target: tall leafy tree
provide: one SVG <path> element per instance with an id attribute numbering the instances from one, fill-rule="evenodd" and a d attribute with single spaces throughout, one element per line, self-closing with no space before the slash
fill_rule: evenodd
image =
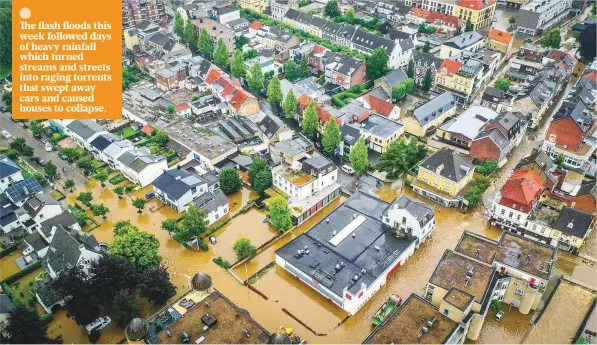
<path id="1" fill-rule="evenodd" d="M 116 315 L 116 324 L 122 328 L 126 327 L 129 322 L 134 318 L 140 316 L 140 312 L 135 296 L 130 293 L 128 289 L 123 289 L 117 292 L 112 301 L 112 306 Z"/>
<path id="2" fill-rule="evenodd" d="M 140 296 L 145 298 L 150 302 L 155 305 L 161 306 L 171 297 L 176 294 L 176 289 L 170 280 L 170 276 L 166 268 L 162 266 L 146 271 L 140 276 L 139 289 Z"/>
<path id="3" fill-rule="evenodd" d="M 238 171 L 234 168 L 223 168 L 219 175 L 220 189 L 227 195 L 232 194 L 239 191 L 242 185 L 242 180 L 239 175 Z"/>
<path id="4" fill-rule="evenodd" d="M 137 213 L 141 214 L 143 209 L 145 208 L 146 202 L 144 199 L 140 198 L 136 198 L 132 200 L 132 204 L 134 207 L 138 209 Z"/>
<path id="5" fill-rule="evenodd" d="M 292 89 L 290 89 L 286 96 L 284 100 L 283 106 L 284 114 L 285 118 L 290 119 L 296 119 L 297 109 L 297 105 L 298 103 L 295 95 Z"/>
<path id="6" fill-rule="evenodd" d="M 510 84 L 510 80 L 507 78 L 498 78 L 494 83 L 494 87 L 505 92 L 506 92 L 509 90 Z"/>
<path id="7" fill-rule="evenodd" d="M 212 39 L 209 34 L 205 28 L 203 28 L 200 33 L 199 35 L 197 47 L 198 47 L 200 53 L 206 57 L 210 57 L 212 55 L 213 51 L 213 44 Z"/>
<path id="8" fill-rule="evenodd" d="M 271 187 L 273 181 L 271 169 L 268 167 L 267 169 L 263 170 L 258 173 L 257 174 L 255 178 L 254 183 L 252 186 L 255 191 L 260 194 L 264 194 L 265 190 Z"/>
<path id="9" fill-rule="evenodd" d="M 279 232 L 285 232 L 292 228 L 292 219 L 291 212 L 288 206 L 286 199 L 282 196 L 277 196 L 272 198 L 269 202 L 268 206 L 269 210 L 270 222 L 277 228 Z"/>
<path id="10" fill-rule="evenodd" d="M 246 71 L 244 61 L 244 56 L 241 50 L 239 49 L 235 49 L 232 60 L 230 66 L 231 72 L 233 76 L 238 78 L 247 76 L 246 75 Z"/>
<path id="11" fill-rule="evenodd" d="M 473 30 L 473 25 L 470 19 L 467 19 L 465 26 L 465 32 L 468 32 Z"/>
<path id="12" fill-rule="evenodd" d="M 327 16 L 332 18 L 337 17 L 342 15 L 337 0 L 330 0 L 332 1 L 328 1 L 324 9 L 324 14 Z"/>
<path id="13" fill-rule="evenodd" d="M 427 39 L 427 42 L 426 40 L 422 49 L 422 52 L 427 53 L 429 53 L 431 49 L 430 43 Z"/>
<path id="14" fill-rule="evenodd" d="M 224 67 L 228 66 L 229 62 L 229 50 L 228 48 L 221 37 L 217 40 L 217 44 L 213 54 L 214 62 L 219 66 L 223 68 Z"/>
<path id="15" fill-rule="evenodd" d="M 295 62 L 291 59 L 289 59 L 286 64 L 285 67 L 285 76 L 287 80 L 292 81 L 296 80 L 298 78 L 297 71 L 297 67 Z"/>
<path id="16" fill-rule="evenodd" d="M 104 187 L 105 187 L 105 182 L 108 178 L 109 176 L 108 172 L 104 169 L 99 169 L 101 170 L 96 171 L 94 175 L 93 176 L 96 180 L 100 181 L 101 186 Z"/>
<path id="17" fill-rule="evenodd" d="M 46 165 L 44 167 L 44 171 L 46 175 L 49 179 L 53 179 L 56 175 L 57 169 L 56 165 L 51 161 L 48 161 Z"/>
<path id="18" fill-rule="evenodd" d="M 308 62 L 305 56 L 302 57 L 298 73 L 301 78 L 307 76 L 309 73 L 309 69 Z"/>
<path id="19" fill-rule="evenodd" d="M 402 98 L 406 95 L 406 86 L 404 83 L 400 83 L 392 88 L 392 98 L 396 101 Z"/>
<path id="20" fill-rule="evenodd" d="M 366 67 L 367 73 L 370 78 L 374 80 L 380 77 L 384 76 L 388 69 L 388 64 L 389 58 L 388 54 L 384 48 L 379 47 L 373 50 L 372 54 L 367 58 L 366 63 Z"/>
<path id="21" fill-rule="evenodd" d="M 400 177 L 409 170 L 417 163 L 426 156 L 427 150 L 426 145 L 418 144 L 416 139 L 414 137 L 409 143 L 405 139 L 401 139 L 392 143 L 386 151 L 381 155 L 378 163 L 376 166 L 377 170 L 382 171 L 387 173 L 387 177 L 391 179 L 395 179 Z"/>
<path id="22" fill-rule="evenodd" d="M 362 174 L 367 167 L 369 163 L 368 158 L 368 150 L 365 144 L 363 137 L 361 137 L 357 142 L 351 149 L 349 153 L 349 160 L 352 167 L 357 175 Z"/>
<path id="23" fill-rule="evenodd" d="M 405 89 L 406 93 L 411 93 L 414 89 L 414 81 L 412 78 L 408 78 L 402 83 L 405 85 Z"/>
<path id="24" fill-rule="evenodd" d="M 341 135 L 339 127 L 336 120 L 336 117 L 332 116 L 326 124 L 324 128 L 323 134 L 322 145 L 325 152 L 329 155 L 333 155 L 335 151 L 339 146 L 341 139 Z"/>
<path id="25" fill-rule="evenodd" d="M 48 324 L 40 320 L 39 314 L 34 310 L 29 309 L 22 305 L 20 305 L 9 311 L 7 316 L 6 323 L 3 329 L 4 336 L 0 336 L 2 343 L 11 344 L 62 344 L 62 337 L 52 338 L 48 336 Z"/>
<path id="26" fill-rule="evenodd" d="M 350 8 L 345 11 L 343 16 L 346 21 L 346 22 L 351 23 L 355 20 L 355 12 L 353 8 Z"/>
<path id="27" fill-rule="evenodd" d="M 237 260 L 242 260 L 251 257 L 257 253 L 257 249 L 251 242 L 248 238 L 241 237 L 237 239 L 233 246 L 233 249 L 237 256 Z"/>
<path id="28" fill-rule="evenodd" d="M 197 36 L 194 25 L 192 24 L 191 20 L 187 20 L 184 27 L 183 37 L 183 41 L 189 46 L 193 44 L 197 41 Z"/>
<path id="29" fill-rule="evenodd" d="M 175 16 L 174 27 L 174 31 L 177 36 L 184 39 L 184 34 L 185 24 L 184 20 L 179 12 L 177 12 Z"/>
<path id="30" fill-rule="evenodd" d="M 561 33 L 559 28 L 553 28 L 548 31 L 543 37 L 541 41 L 541 45 L 544 47 L 559 48 L 561 43 Z"/>
<path id="31" fill-rule="evenodd" d="M 267 96 L 268 102 L 276 107 L 279 107 L 283 99 L 280 80 L 279 80 L 278 76 L 274 76 L 271 80 L 268 86 L 267 92 Z"/>
<path id="32" fill-rule="evenodd" d="M 95 216 L 102 216 L 103 219 L 107 219 L 106 214 L 110 212 L 109 208 L 103 204 L 99 203 L 101 204 L 94 205 L 92 208 L 92 212 L 94 215 Z"/>
<path id="33" fill-rule="evenodd" d="M 415 72 L 415 65 L 414 60 L 411 59 L 408 64 L 407 71 L 407 73 L 406 73 L 409 78 L 414 78 Z"/>
<path id="34" fill-rule="evenodd" d="M 43 134 L 44 130 L 44 128 L 41 122 L 41 121 L 36 120 L 31 123 L 31 128 L 33 135 L 39 138 Z"/>
<path id="35" fill-rule="evenodd" d="M 249 88 L 254 91 L 261 91 L 264 87 L 264 77 L 262 69 L 260 64 L 256 62 L 251 66 L 249 73 L 251 73 L 247 79 L 247 80 Z"/>
<path id="36" fill-rule="evenodd" d="M 258 174 L 262 171 L 270 169 L 270 168 L 267 161 L 263 159 L 259 158 L 256 158 L 251 165 L 249 170 L 248 177 L 249 184 L 253 185 L 255 183 L 255 179 Z"/>
<path id="37" fill-rule="evenodd" d="M 1 8 L 0 11 L 0 64 L 9 65 L 12 63 L 12 11 L 10 6 L 6 8 Z"/>
<path id="38" fill-rule="evenodd" d="M 162 258 L 158 253 L 160 244 L 158 239 L 152 234 L 142 230 L 132 229 L 131 230 L 115 237 L 113 241 L 109 246 L 109 251 L 110 255 L 118 255 L 123 257 L 132 263 L 136 267 L 139 272 L 159 266 Z"/>
<path id="39" fill-rule="evenodd" d="M 311 102 L 304 112 L 301 126 L 303 134 L 310 138 L 314 138 L 318 132 L 319 124 L 319 119 L 314 101 Z"/>
<path id="40" fill-rule="evenodd" d="M 98 317 L 100 313 L 101 300 L 94 285 L 92 280 L 88 279 L 88 275 L 80 265 L 76 265 L 73 268 L 62 271 L 56 280 L 54 288 L 62 292 L 64 295 L 71 296 L 66 302 L 64 307 L 70 316 L 79 325 L 87 325 Z"/>
<path id="41" fill-rule="evenodd" d="M 112 301 L 118 292 L 124 288 L 133 288 L 137 285 L 139 278 L 135 267 L 131 262 L 120 256 L 107 255 L 97 260 L 92 262 L 89 269 L 92 284 L 95 288 L 97 296 L 105 303 Z"/>
<path id="42" fill-rule="evenodd" d="M 191 203 L 186 211 L 182 217 L 181 231 L 175 234 L 176 239 L 182 242 L 187 242 L 191 241 L 195 237 L 206 232 L 208 223 L 206 215 L 204 211 L 198 206 L 192 203 Z"/>
<path id="43" fill-rule="evenodd" d="M 72 192 L 75 186 L 75 183 L 73 179 L 66 179 L 64 183 L 64 188 Z"/>
<path id="44" fill-rule="evenodd" d="M 88 206 L 89 206 L 91 201 L 93 200 L 93 196 L 91 192 L 82 192 L 77 196 L 77 200 Z"/>
<path id="45" fill-rule="evenodd" d="M 176 219 L 167 219 L 161 222 L 161 228 L 166 231 L 172 236 L 172 233 L 178 231 L 179 227 Z"/>
<path id="46" fill-rule="evenodd" d="M 422 87 L 424 91 L 430 91 L 432 87 L 434 82 L 431 68 L 427 68 L 422 82 Z"/>

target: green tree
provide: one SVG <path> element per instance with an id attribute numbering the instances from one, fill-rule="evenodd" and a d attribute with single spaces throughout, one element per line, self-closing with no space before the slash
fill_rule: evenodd
<path id="1" fill-rule="evenodd" d="M 192 203 L 191 203 L 186 211 L 182 217 L 182 224 L 181 226 L 182 232 L 175 233 L 175 238 L 182 242 L 188 242 L 192 240 L 197 236 L 204 233 L 207 229 L 208 221 L 205 212 L 198 206 Z"/>
<path id="2" fill-rule="evenodd" d="M 250 89 L 254 91 L 261 91 L 264 87 L 264 78 L 262 69 L 260 64 L 256 62 L 251 66 L 249 73 L 249 75 L 247 78 L 247 82 Z"/>
<path id="3" fill-rule="evenodd" d="M 194 25 L 192 24 L 191 20 L 187 20 L 184 26 L 183 37 L 183 42 L 189 46 L 190 46 L 196 42 L 197 42 L 197 36 Z"/>
<path id="4" fill-rule="evenodd" d="M 261 171 L 255 176 L 254 183 L 252 186 L 254 190 L 260 194 L 263 194 L 265 190 L 269 188 L 272 184 L 273 180 L 272 179 L 272 173 L 270 168 L 269 167 L 266 169 Z"/>
<path id="5" fill-rule="evenodd" d="M 168 114 L 173 115 L 176 111 L 176 109 L 174 105 L 172 104 L 170 104 L 168 105 L 166 111 L 167 109 Z"/>
<path id="6" fill-rule="evenodd" d="M 344 15 L 343 16 L 346 22 L 351 23 L 355 20 L 355 12 L 353 8 L 348 8 L 344 13 Z"/>
<path id="7" fill-rule="evenodd" d="M 385 49 L 380 47 L 373 50 L 372 54 L 367 58 L 366 63 L 366 68 L 367 74 L 369 78 L 374 80 L 379 78 L 385 75 L 388 69 L 388 64 L 389 58 L 388 54 Z"/>
<path id="8" fill-rule="evenodd" d="M 213 44 L 212 39 L 205 28 L 203 28 L 200 33 L 198 40 L 198 47 L 199 51 L 202 55 L 206 57 L 210 57 L 212 55 L 213 51 Z"/>
<path id="9" fill-rule="evenodd" d="M 268 86 L 267 91 L 267 98 L 268 102 L 277 108 L 279 107 L 283 99 L 283 96 L 281 88 L 281 84 L 279 79 L 278 76 L 274 76 L 271 80 Z"/>
<path id="10" fill-rule="evenodd" d="M 403 138 L 390 144 L 389 148 L 382 154 L 376 167 L 378 171 L 386 172 L 389 179 L 396 179 L 401 177 L 405 173 L 409 171 L 412 167 L 426 156 L 427 150 L 426 145 L 418 144 L 416 138 L 411 139 L 410 142 Z"/>
<path id="11" fill-rule="evenodd" d="M 233 246 L 233 249 L 236 255 L 238 260 L 242 260 L 251 257 L 255 255 L 257 251 L 257 249 L 251 242 L 248 238 L 241 237 L 237 239 Z"/>
<path id="12" fill-rule="evenodd" d="M 93 279 L 89 279 L 89 275 L 82 265 L 76 265 L 72 268 L 63 270 L 53 284 L 52 288 L 65 296 L 71 296 L 71 298 L 66 300 L 64 308 L 71 318 L 79 325 L 85 325 L 91 322 L 99 316 L 100 311 L 101 299 L 94 283 Z"/>
<path id="13" fill-rule="evenodd" d="M 332 18 L 337 17 L 342 15 L 337 1 L 335 0 L 332 0 L 328 1 L 324 9 L 324 14 L 329 17 Z"/>
<path id="14" fill-rule="evenodd" d="M 511 16 L 509 19 L 509 23 L 511 24 L 515 24 L 516 22 L 516 16 Z"/>
<path id="15" fill-rule="evenodd" d="M 495 81 L 494 86 L 496 88 L 505 92 L 506 92 L 509 90 L 510 84 L 510 79 L 506 77 L 502 78 L 500 78 Z"/>
<path id="16" fill-rule="evenodd" d="M 270 199 L 268 206 L 270 213 L 269 212 L 270 221 L 278 230 L 280 232 L 285 232 L 292 228 L 292 219 L 291 212 L 288 206 L 286 199 L 282 196 L 277 196 Z"/>
<path id="17" fill-rule="evenodd" d="M 406 85 L 403 83 L 401 83 L 392 88 L 392 97 L 395 102 L 399 100 L 405 96 L 406 94 Z"/>
<path id="18" fill-rule="evenodd" d="M 408 64 L 407 71 L 406 73 L 409 78 L 414 78 L 415 72 L 415 65 L 414 60 L 411 59 Z"/>
<path id="19" fill-rule="evenodd" d="M 297 71 L 297 67 L 295 62 L 291 59 L 289 59 L 286 64 L 285 67 L 285 78 L 290 81 L 294 81 L 298 78 Z"/>
<path id="20" fill-rule="evenodd" d="M 105 182 L 108 178 L 109 176 L 108 172 L 104 169 L 103 169 L 96 171 L 96 173 L 94 174 L 94 178 L 99 181 L 102 187 L 105 187 Z"/>
<path id="21" fill-rule="evenodd" d="M 339 146 L 341 139 L 341 135 L 339 127 L 335 117 L 333 115 L 326 124 L 324 128 L 323 134 L 322 145 L 325 153 L 331 156 Z"/>
<path id="22" fill-rule="evenodd" d="M 408 78 L 402 83 L 405 85 L 405 89 L 406 93 L 412 93 L 414 89 L 414 81 L 412 78 Z"/>
<path id="23" fill-rule="evenodd" d="M 114 188 L 114 193 L 117 194 L 119 199 L 122 199 L 122 197 L 124 193 L 124 187 L 120 186 L 116 186 L 118 187 Z"/>
<path id="24" fill-rule="evenodd" d="M 248 175 L 248 181 L 251 186 L 253 186 L 256 177 L 259 172 L 270 169 L 270 168 L 267 161 L 263 159 L 259 158 L 258 158 L 253 161 L 253 162 L 250 167 Z"/>
<path id="25" fill-rule="evenodd" d="M 161 130 L 155 129 L 153 134 L 151 138 L 153 142 L 157 144 L 162 147 L 163 147 L 168 143 L 170 139 L 167 133 L 167 132 Z"/>
<path id="26" fill-rule="evenodd" d="M 553 161 L 555 165 L 559 168 L 558 169 L 562 170 L 564 166 L 565 161 L 565 157 L 561 152 Z"/>
<path id="27" fill-rule="evenodd" d="M 299 68 L 298 73 L 301 78 L 306 76 L 309 75 L 309 69 L 308 62 L 305 56 L 302 57 L 301 62 Z"/>
<path id="28" fill-rule="evenodd" d="M 177 231 L 179 227 L 177 222 L 176 219 L 167 219 L 163 221 L 162 220 L 161 227 L 162 229 L 168 232 L 171 237 L 172 235 L 172 233 Z"/>
<path id="29" fill-rule="evenodd" d="M 85 212 L 81 210 L 76 210 L 78 211 L 73 211 L 73 215 L 76 219 L 79 224 L 79 225 L 84 226 L 89 218 L 89 217 Z"/>
<path id="30" fill-rule="evenodd" d="M 432 87 L 434 82 L 431 68 L 427 68 L 422 82 L 422 87 L 424 91 L 430 91 Z"/>
<path id="31" fill-rule="evenodd" d="M 298 3 L 299 8 L 309 5 L 312 2 L 308 0 L 300 0 Z"/>
<path id="32" fill-rule="evenodd" d="M 116 293 L 112 302 L 112 307 L 115 313 L 116 317 L 116 324 L 122 328 L 126 327 L 129 322 L 134 318 L 140 316 L 140 311 L 137 305 L 135 296 L 130 293 L 128 289 L 124 289 Z"/>
<path id="33" fill-rule="evenodd" d="M 427 39 L 427 42 L 426 40 L 422 49 L 422 52 L 427 53 L 429 53 L 431 49 L 430 43 Z"/>
<path id="34" fill-rule="evenodd" d="M 462 34 L 462 27 L 457 27 L 455 31 L 454 36 L 458 36 Z"/>
<path id="35" fill-rule="evenodd" d="M 297 105 L 298 103 L 295 95 L 292 89 L 290 89 L 285 98 L 283 105 L 283 109 L 285 117 L 285 118 L 290 119 L 296 119 L 297 109 Z"/>
<path id="36" fill-rule="evenodd" d="M 252 48 L 243 54 L 245 60 L 249 60 L 254 58 L 258 56 L 259 55 L 259 51 L 253 48 Z"/>
<path id="37" fill-rule="evenodd" d="M 93 200 L 93 196 L 91 192 L 82 192 L 77 196 L 77 200 L 83 203 L 84 205 L 89 206 L 91 201 Z"/>
<path id="38" fill-rule="evenodd" d="M 184 40 L 184 34 L 185 24 L 184 20 L 179 12 L 177 12 L 175 16 L 174 29 L 174 31 L 176 35 Z"/>
<path id="39" fill-rule="evenodd" d="M 106 255 L 96 260 L 92 260 L 89 266 L 88 275 L 91 280 L 91 284 L 95 289 L 95 293 L 103 303 L 111 302 L 116 294 L 124 288 L 128 288 L 132 289 L 137 285 L 139 276 L 134 265 L 131 262 L 120 256 Z"/>
<path id="40" fill-rule="evenodd" d="M 468 32 L 473 30 L 473 25 L 470 19 L 467 19 L 466 21 L 465 28 L 465 32 Z"/>
<path id="41" fill-rule="evenodd" d="M 236 38 L 235 43 L 235 47 L 241 49 L 242 49 L 242 47 L 250 43 L 250 39 L 244 36 L 240 36 Z"/>
<path id="42" fill-rule="evenodd" d="M 489 185 L 490 181 L 488 177 L 483 176 L 479 176 L 474 179 L 472 186 L 471 186 L 463 198 L 468 202 L 468 207 L 473 208 L 479 204 L 482 200 L 483 194 Z"/>
<path id="43" fill-rule="evenodd" d="M 75 184 L 74 180 L 72 179 L 66 179 L 64 183 L 64 188 L 72 192 L 74 190 Z"/>
<path id="44" fill-rule="evenodd" d="M 36 120 L 31 123 L 31 129 L 34 136 L 39 138 L 40 137 L 42 136 L 44 132 L 44 128 L 41 122 L 42 121 Z"/>
<path id="45" fill-rule="evenodd" d="M 151 303 L 157 306 L 161 306 L 165 304 L 168 299 L 176 294 L 176 287 L 171 282 L 169 273 L 165 267 L 157 267 L 146 271 L 140 276 L 139 289 L 140 296 L 147 299 Z"/>
<path id="46" fill-rule="evenodd" d="M 349 160 L 352 167 L 357 175 L 359 175 L 363 173 L 369 164 L 368 157 L 368 150 L 365 144 L 363 137 L 361 137 L 357 142 L 351 149 L 349 153 Z"/>
<path id="47" fill-rule="evenodd" d="M 311 102 L 304 112 L 301 126 L 302 128 L 302 133 L 311 139 L 315 137 L 318 131 L 319 125 L 319 119 L 314 101 Z"/>
<path id="48" fill-rule="evenodd" d="M 132 200 L 132 205 L 136 208 L 138 209 L 137 213 L 141 214 L 143 209 L 144 209 L 146 202 L 144 199 L 140 198 L 136 198 Z"/>
<path id="49" fill-rule="evenodd" d="M 219 175 L 219 182 L 221 190 L 224 194 L 229 195 L 239 191 L 242 185 L 242 180 L 239 175 L 238 171 L 234 168 L 223 168 Z"/>
<path id="50" fill-rule="evenodd" d="M 541 41 L 541 45 L 544 47 L 559 48 L 561 43 L 561 33 L 559 28 L 553 28 L 548 31 L 543 37 Z"/>
<path id="51" fill-rule="evenodd" d="M 131 231 L 136 231 L 140 230 L 137 227 L 133 226 L 130 220 L 120 220 L 115 223 L 113 231 L 114 231 L 115 236 L 117 236 L 122 235 Z"/>
<path id="52" fill-rule="evenodd" d="M 228 66 L 229 62 L 229 55 L 230 53 L 228 48 L 221 37 L 220 37 L 217 42 L 216 47 L 213 54 L 214 61 L 216 65 L 223 68 Z"/>
<path id="53" fill-rule="evenodd" d="M 48 323 L 42 321 L 34 308 L 32 310 L 22 305 L 18 305 L 13 309 L 8 311 L 6 320 L 3 329 L 4 335 L 0 337 L 2 339 L 2 343 L 9 344 L 62 344 L 62 337 L 52 338 L 48 337 Z"/>
<path id="54" fill-rule="evenodd" d="M 87 173 L 93 170 L 93 158 L 89 156 L 84 156 L 86 157 L 82 157 L 77 160 L 76 165 L 77 167 L 82 169 Z"/>
<path id="55" fill-rule="evenodd" d="M 9 147 L 14 150 L 17 151 L 21 152 L 26 145 L 26 143 L 25 139 L 21 137 L 18 137 L 14 139 L 9 143 Z"/>
<path id="56" fill-rule="evenodd" d="M 130 86 L 130 85 L 135 83 L 139 81 L 140 79 L 133 71 L 130 67 L 123 67 L 122 70 L 122 89 L 123 91 L 127 90 Z"/>
<path id="57" fill-rule="evenodd" d="M 5 65 L 10 65 L 12 62 L 12 13 L 11 6 L 10 6 L 0 9 L 0 64 Z"/>
<path id="58" fill-rule="evenodd" d="M 153 234 L 132 227 L 129 231 L 115 236 L 113 241 L 109 246 L 109 251 L 110 255 L 115 255 L 122 256 L 133 264 L 134 264 L 138 272 L 142 272 L 148 269 L 152 269 L 159 266 L 162 258 L 158 253 L 160 242 Z"/>
<path id="59" fill-rule="evenodd" d="M 92 212 L 94 215 L 95 216 L 102 216 L 103 220 L 107 218 L 106 214 L 110 211 L 108 207 L 107 207 L 103 204 L 97 204 L 92 207 Z"/>
<path id="60" fill-rule="evenodd" d="M 51 180 L 56 176 L 57 168 L 56 166 L 52 161 L 48 161 L 46 165 L 44 167 L 44 172 L 49 179 Z"/>
<path id="61" fill-rule="evenodd" d="M 241 50 L 239 49 L 235 49 L 232 60 L 230 65 L 231 73 L 233 76 L 238 78 L 247 76 L 246 75 L 246 71 L 244 61 L 244 56 Z"/>

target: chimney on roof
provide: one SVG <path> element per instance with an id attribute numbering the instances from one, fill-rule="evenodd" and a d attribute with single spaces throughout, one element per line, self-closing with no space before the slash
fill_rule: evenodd
<path id="1" fill-rule="evenodd" d="M 471 267 L 469 271 L 468 271 L 466 276 L 465 279 L 465 286 L 469 286 L 468 285 L 472 279 L 473 275 L 473 268 Z"/>
<path id="2" fill-rule="evenodd" d="M 530 253 L 527 257 L 526 262 L 526 264 L 529 264 L 531 260 L 531 256 Z"/>

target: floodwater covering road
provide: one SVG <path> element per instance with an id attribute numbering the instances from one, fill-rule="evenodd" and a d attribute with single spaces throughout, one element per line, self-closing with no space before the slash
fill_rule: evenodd
<path id="1" fill-rule="evenodd" d="M 66 202 L 71 204 L 80 191 L 91 191 L 96 199 L 92 203 L 100 201 L 111 209 L 106 220 L 95 218 L 101 225 L 91 231 L 100 242 L 111 242 L 113 238 L 112 224 L 120 220 L 127 219 L 140 228 L 156 235 L 161 243 L 160 250 L 179 295 L 189 288 L 189 279 L 196 273 L 202 271 L 211 275 L 216 288 L 239 306 L 247 311 L 268 330 L 273 331 L 282 326 L 294 327 L 298 335 L 313 343 L 360 343 L 372 329 L 371 317 L 390 294 L 396 293 L 405 297 L 412 293 L 421 294 L 438 261 L 445 250 L 454 247 L 464 230 L 470 230 L 497 240 L 502 231 L 495 227 L 489 227 L 482 211 L 472 211 L 466 214 L 436 206 L 436 231 L 430 239 L 420 247 L 404 265 L 390 276 L 387 284 L 357 313 L 338 326 L 346 315 L 342 310 L 324 299 L 313 290 L 287 276 L 283 270 L 274 268 L 255 282 L 255 286 L 272 297 L 267 300 L 240 284 L 230 273 L 212 263 L 212 258 L 229 249 L 238 235 L 248 236 L 252 232 L 272 235 L 267 223 L 256 221 L 245 221 L 243 216 L 261 218 L 261 214 L 252 215 L 251 211 L 232 220 L 225 231 L 217 231 L 218 243 L 207 252 L 196 252 L 186 249 L 170 237 L 168 233 L 160 228 L 161 222 L 168 218 L 178 218 L 179 214 L 156 200 L 149 202 L 142 214 L 138 214 L 131 204 L 131 198 L 145 195 L 147 188 L 119 200 L 109 187 L 103 188 L 94 180 L 90 180 L 85 186 L 67 197 Z M 487 322 L 478 343 L 509 343 L 520 342 L 528 324 L 528 319 L 513 308 L 501 322 Z M 308 229 L 341 204 L 344 196 L 331 203 L 302 225 L 282 237 L 245 266 L 241 265 L 234 273 L 244 279 L 273 261 L 275 250 Z M 65 311 L 58 311 L 50 325 L 51 335 L 62 334 L 65 343 L 88 343 L 86 332 L 65 315 Z M 380 198 L 389 201 L 401 193 L 414 196 L 409 188 L 402 190 L 395 185 L 385 184 L 376 192 Z M 100 343 L 114 343 L 123 338 L 123 331 L 114 324 L 102 331 Z M 230 197 L 231 205 L 238 209 L 247 203 L 252 196 L 249 190 L 244 190 Z M 283 312 L 282 307 L 296 315 L 306 318 L 305 324 L 326 336 L 317 336 Z M 148 317 L 159 309 L 140 301 L 143 317 Z M 230 230 L 231 235 L 225 235 Z"/>

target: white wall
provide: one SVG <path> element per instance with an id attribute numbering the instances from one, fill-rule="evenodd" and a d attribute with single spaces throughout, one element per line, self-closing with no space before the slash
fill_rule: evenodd
<path id="1" fill-rule="evenodd" d="M 21 171 L 19 171 L 7 177 L 0 180 L 0 193 L 3 193 L 10 185 L 23 180 L 24 179 Z"/>
<path id="2" fill-rule="evenodd" d="M 208 226 L 211 225 L 229 213 L 229 208 L 227 203 L 226 205 L 220 206 L 215 210 L 207 214 L 207 219 L 209 223 Z"/>
<path id="3" fill-rule="evenodd" d="M 54 217 L 62 213 L 63 211 L 60 205 L 44 205 L 42 210 L 33 218 L 36 223 L 38 224 L 49 219 Z"/>

